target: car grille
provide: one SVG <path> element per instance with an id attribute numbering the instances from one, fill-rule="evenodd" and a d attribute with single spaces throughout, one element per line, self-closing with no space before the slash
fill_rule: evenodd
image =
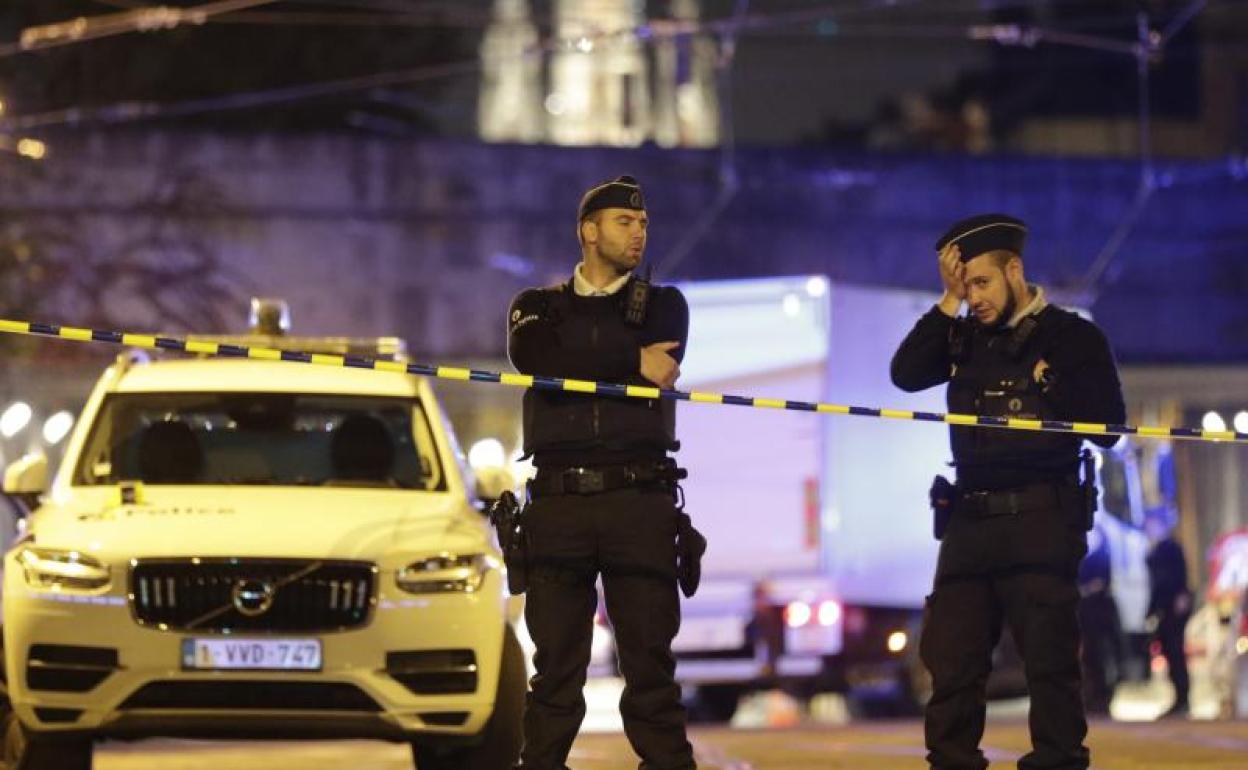
<path id="1" fill-rule="evenodd" d="M 131 569 L 129 598 L 135 617 L 140 623 L 165 630 L 198 631 L 321 632 L 356 628 L 367 622 L 375 600 L 377 570 L 371 563 L 319 560 L 247 559 L 138 561 Z"/>

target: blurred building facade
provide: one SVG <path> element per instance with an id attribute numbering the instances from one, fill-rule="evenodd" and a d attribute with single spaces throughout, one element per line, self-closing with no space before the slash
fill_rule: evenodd
<path id="1" fill-rule="evenodd" d="M 558 0 L 554 4 L 554 30 L 551 42 L 541 42 L 527 0 L 495 0 L 494 18 L 481 44 L 482 76 L 478 110 L 479 137 L 490 142 L 546 143 L 574 146 L 596 145 L 629 147 L 652 141 L 664 147 L 710 147 L 719 141 L 719 114 L 715 80 L 716 46 L 710 35 L 694 29 L 700 17 L 698 0 L 673 0 L 662 19 L 648 19 L 643 0 Z"/>
<path id="2" fill-rule="evenodd" d="M 521 288 L 564 280 L 577 258 L 573 217 L 581 191 L 604 178 L 631 172 L 644 183 L 651 212 L 650 255 L 664 280 L 817 273 L 844 282 L 936 290 L 933 241 L 953 219 L 982 210 L 1009 210 L 1031 223 L 1027 273 L 1063 299 L 1089 307 L 1106 330 L 1122 364 L 1134 422 L 1191 424 L 1193 416 L 1214 408 L 1229 416 L 1247 407 L 1248 379 L 1248 232 L 1248 168 L 1230 161 L 1167 161 L 1157 166 L 1170 183 L 1157 189 L 1132 227 L 1119 231 L 1138 194 L 1139 164 L 1129 160 L 858 154 L 802 149 L 739 151 L 735 169 L 742 183 L 725 199 L 720 152 L 703 150 L 615 149 L 369 139 L 340 135 L 306 136 L 115 132 L 60 137 L 42 165 L 5 165 L 7 183 L 0 191 L 0 262 L 5 316 L 142 331 L 234 331 L 244 328 L 248 296 L 286 297 L 299 334 L 402 335 L 416 360 L 502 367 L 508 302 Z M 38 421 L 62 409 L 75 409 L 114 350 L 58 340 L 4 348 L 12 364 L 0 372 L 0 401 L 30 400 Z M 1178 444 L 1174 456 L 1188 487 L 1182 499 L 1211 535 L 1248 517 L 1248 448 Z M 465 438 L 496 435 L 516 415 L 519 393 L 505 388 L 447 384 L 440 387 Z M 665 261 L 692 224 L 726 200 L 678 265 Z M 32 428 L 0 446 L 7 458 L 40 444 Z M 1089 268 L 1103 264 L 1089 284 Z"/>

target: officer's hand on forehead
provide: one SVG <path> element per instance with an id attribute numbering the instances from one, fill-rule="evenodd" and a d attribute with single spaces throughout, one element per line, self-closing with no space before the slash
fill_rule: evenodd
<path id="1" fill-rule="evenodd" d="M 966 294 L 966 268 L 960 257 L 960 250 L 957 244 L 946 244 L 938 253 L 939 271 L 945 290 L 958 300 L 964 299 Z"/>

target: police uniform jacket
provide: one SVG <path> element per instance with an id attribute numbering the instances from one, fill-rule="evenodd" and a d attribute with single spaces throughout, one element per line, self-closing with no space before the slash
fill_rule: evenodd
<path id="1" fill-rule="evenodd" d="M 949 412 L 1016 418 L 1122 424 L 1125 420 L 1125 408 L 1115 362 L 1105 335 L 1091 322 L 1074 313 L 1050 304 L 1012 326 L 987 327 L 970 318 L 951 319 L 935 307 L 919 319 L 892 359 L 891 374 L 894 384 L 909 393 L 948 382 L 947 401 Z M 1117 442 L 1117 436 L 950 426 L 951 444 L 960 489 L 967 491 L 993 491 L 1075 479 L 1078 471 L 1080 446 L 1085 438 L 1105 448 Z M 1036 382 L 1033 371 L 1041 358 L 1050 365 L 1045 383 Z"/>
<path id="2" fill-rule="evenodd" d="M 680 362 L 687 342 L 689 314 L 687 302 L 679 290 L 669 286 L 651 286 L 645 323 L 636 327 L 625 322 L 623 303 L 630 286 L 610 296 L 579 296 L 570 281 L 551 287 L 525 290 L 514 299 L 509 310 L 508 355 L 515 369 L 528 375 L 655 387 L 640 374 L 640 349 L 656 342 L 675 341 L 681 344 L 669 353 Z M 524 395 L 524 450 L 539 468 L 622 464 L 661 457 L 679 447 L 675 437 L 675 403 L 669 400 L 632 398 L 529 388 Z"/>

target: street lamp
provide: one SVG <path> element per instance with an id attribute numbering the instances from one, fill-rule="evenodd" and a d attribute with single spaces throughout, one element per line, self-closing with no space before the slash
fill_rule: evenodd
<path id="1" fill-rule="evenodd" d="M 16 144 L 16 152 L 22 156 L 34 160 L 41 160 L 47 155 L 47 146 L 44 142 L 32 138 L 26 137 L 18 140 Z"/>
<path id="2" fill-rule="evenodd" d="M 477 441 L 470 449 L 468 455 L 469 465 L 474 469 L 503 466 L 505 462 L 505 451 L 501 442 L 494 438 L 487 438 Z"/>
<path id="3" fill-rule="evenodd" d="M 1203 430 L 1214 432 L 1221 432 L 1226 431 L 1226 423 L 1222 416 L 1217 412 L 1212 410 L 1205 413 L 1201 422 Z"/>
<path id="4" fill-rule="evenodd" d="M 0 417 L 0 434 L 5 438 L 11 438 L 25 428 L 32 418 L 33 411 L 29 405 L 24 402 L 18 401 L 10 405 Z"/>
<path id="5" fill-rule="evenodd" d="M 45 421 L 42 431 L 44 441 L 50 446 L 55 446 L 69 433 L 74 423 L 74 417 L 70 412 L 62 410 L 52 415 Z"/>

